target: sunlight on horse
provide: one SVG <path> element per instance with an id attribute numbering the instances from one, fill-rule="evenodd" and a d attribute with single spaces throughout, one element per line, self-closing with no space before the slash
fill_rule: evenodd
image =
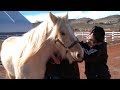
<path id="1" fill-rule="evenodd" d="M 46 65 L 51 55 L 57 51 L 59 51 L 60 52 L 56 52 L 60 54 L 62 58 L 68 58 L 70 63 L 74 61 L 82 61 L 83 55 L 83 50 L 78 42 L 78 41 L 74 34 L 73 29 L 70 25 L 68 21 L 68 14 L 63 17 L 56 16 L 54 15 L 50 12 L 47 19 L 39 25 L 21 36 L 10 37 L 3 42 L 1 49 L 1 61 L 6 71 L 8 77 L 12 79 L 44 79 L 44 77 L 46 69 Z"/>

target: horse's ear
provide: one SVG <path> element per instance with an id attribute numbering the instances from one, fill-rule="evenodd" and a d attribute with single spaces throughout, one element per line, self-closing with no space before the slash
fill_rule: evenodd
<path id="1" fill-rule="evenodd" d="M 68 13 L 62 18 L 66 18 L 64 19 L 68 20 Z"/>
<path id="2" fill-rule="evenodd" d="M 57 17 L 50 12 L 49 11 L 49 16 L 51 21 L 52 21 L 55 25 L 57 21 Z"/>

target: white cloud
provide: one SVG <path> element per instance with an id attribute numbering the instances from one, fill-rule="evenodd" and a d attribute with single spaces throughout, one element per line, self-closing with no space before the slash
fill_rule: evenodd
<path id="1" fill-rule="evenodd" d="M 119 14 L 120 16 L 120 11 L 68 11 L 69 19 L 76 19 L 85 17 L 89 18 L 94 19 L 102 18 L 110 15 L 114 15 Z M 42 21 L 46 19 L 47 18 L 47 14 L 38 14 L 36 15 L 27 15 L 25 16 L 29 21 L 33 23 L 34 22 L 38 21 Z M 63 16 L 67 14 L 67 11 L 62 11 L 64 12 L 60 11 L 61 12 L 57 11 L 55 14 L 55 12 L 53 13 L 57 16 Z"/>

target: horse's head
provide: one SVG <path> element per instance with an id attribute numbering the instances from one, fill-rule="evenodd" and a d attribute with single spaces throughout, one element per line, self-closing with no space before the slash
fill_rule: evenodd
<path id="1" fill-rule="evenodd" d="M 71 26 L 68 21 L 68 14 L 63 17 L 57 17 L 51 13 L 49 13 L 49 21 L 53 23 L 49 26 L 53 26 L 52 25 L 54 26 L 49 30 L 52 30 L 52 34 L 51 35 L 55 44 L 55 49 L 56 47 L 58 51 L 59 50 L 60 53 L 63 58 L 67 58 L 66 57 L 68 58 L 70 62 L 77 61 L 82 61 L 84 55 L 82 47 L 81 47 L 77 38 L 74 34 L 73 28 Z"/>

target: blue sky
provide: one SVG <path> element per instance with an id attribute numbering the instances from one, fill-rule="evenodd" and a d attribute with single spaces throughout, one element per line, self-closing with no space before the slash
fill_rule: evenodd
<path id="1" fill-rule="evenodd" d="M 87 18 L 96 19 L 105 17 L 111 15 L 120 15 L 120 11 L 52 11 L 51 12 L 57 16 L 63 16 L 67 14 L 67 12 L 68 12 L 69 18 L 70 19 L 77 19 L 85 17 Z M 37 21 L 41 21 L 45 20 L 47 16 L 50 11 L 19 11 L 19 12 L 31 22 L 33 23 Z"/>

